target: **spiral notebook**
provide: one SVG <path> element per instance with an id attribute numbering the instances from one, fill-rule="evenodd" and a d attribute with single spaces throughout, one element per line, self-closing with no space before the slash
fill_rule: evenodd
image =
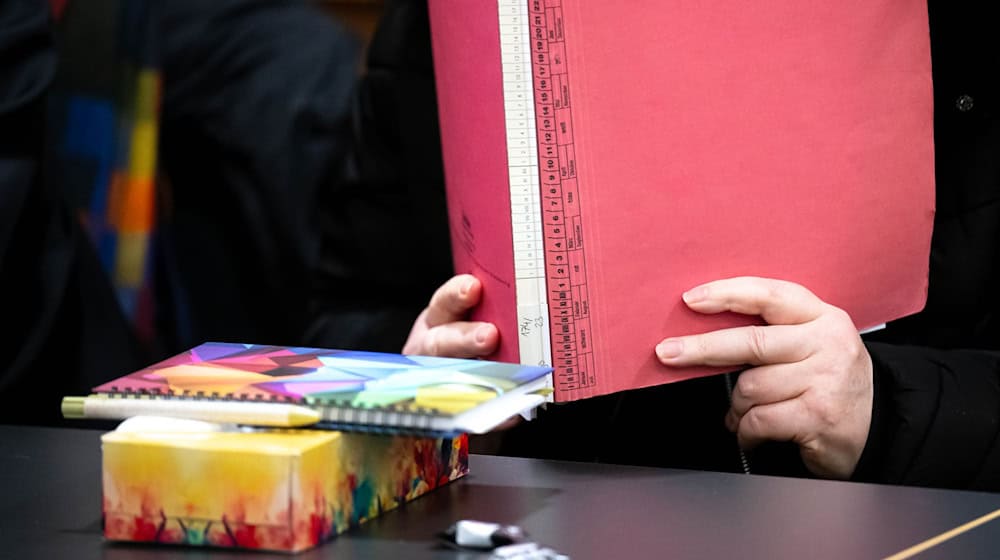
<path id="1" fill-rule="evenodd" d="M 120 419 L 140 415 L 170 416 L 201 420 L 263 426 L 311 427 L 357 431 L 426 434 L 484 433 L 513 416 L 528 412 L 546 401 L 551 391 L 551 368 L 485 361 L 357 351 L 228 343 L 205 343 L 171 358 L 94 388 L 94 396 L 64 398 L 63 412 L 66 417 Z"/>

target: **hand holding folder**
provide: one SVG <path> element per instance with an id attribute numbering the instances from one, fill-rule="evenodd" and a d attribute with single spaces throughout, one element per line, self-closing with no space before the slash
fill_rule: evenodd
<path id="1" fill-rule="evenodd" d="M 490 323 L 478 321 L 467 321 L 468 314 L 480 301 L 482 294 L 482 283 L 475 277 L 469 274 L 461 274 L 453 277 L 437 289 L 428 306 L 415 321 L 403 350 L 403 354 L 434 355 L 469 358 L 476 357 L 484 357 L 494 352 L 499 341 L 496 326 Z"/>
<path id="2" fill-rule="evenodd" d="M 654 349 L 659 361 L 670 368 L 701 366 L 740 369 L 750 365 L 740 376 L 732 393 L 732 405 L 725 419 L 728 429 L 737 434 L 741 448 L 749 449 L 766 440 L 790 440 L 799 445 L 806 465 L 815 474 L 832 478 L 848 478 L 854 470 L 866 442 L 871 419 L 873 395 L 872 362 L 850 317 L 842 310 L 823 301 L 805 287 L 781 280 L 745 277 L 720 280 L 692 288 L 683 294 L 684 304 L 696 312 L 708 315 L 729 312 L 761 317 L 768 326 L 745 326 L 663 339 Z M 491 350 L 478 343 L 472 333 L 486 323 L 466 322 L 464 310 L 478 304 L 479 281 L 468 275 L 457 275 L 441 286 L 421 317 L 430 316 L 442 321 L 433 327 L 439 333 L 433 335 L 418 319 L 406 345 L 416 351 L 432 351 L 436 336 L 449 341 L 441 350 L 467 356 Z"/>
<path id="3" fill-rule="evenodd" d="M 824 302 L 806 288 L 789 282 L 757 278 L 732 278 L 694 287 L 682 296 L 686 305 L 697 313 L 714 314 L 730 311 L 763 318 L 768 326 L 747 326 L 665 339 L 656 346 L 659 361 L 669 367 L 718 366 L 736 369 L 751 366 L 741 373 L 732 392 L 731 407 L 726 417 L 726 426 L 737 435 L 741 449 L 750 449 L 767 440 L 795 442 L 799 447 L 805 464 L 815 474 L 830 478 L 847 479 L 853 472 L 868 438 L 874 397 L 872 361 L 850 317 L 842 310 Z"/>

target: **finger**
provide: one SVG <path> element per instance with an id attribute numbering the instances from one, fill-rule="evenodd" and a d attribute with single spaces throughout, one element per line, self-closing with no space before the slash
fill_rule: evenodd
<path id="1" fill-rule="evenodd" d="M 402 354 L 413 355 L 422 354 L 424 339 L 428 330 L 425 319 L 428 310 L 425 308 L 418 317 L 414 323 L 402 349 Z"/>
<path id="2" fill-rule="evenodd" d="M 429 329 L 421 339 L 419 346 L 411 349 L 413 354 L 462 358 L 469 358 L 486 356 L 495 350 L 498 342 L 498 333 L 496 327 L 490 323 L 474 322 L 453 322 Z"/>
<path id="3" fill-rule="evenodd" d="M 815 342 L 806 329 L 798 325 L 771 325 L 740 327 L 720 330 L 702 334 L 666 339 L 656 346 L 656 354 L 662 363 L 669 366 L 720 366 L 757 365 L 798 362 L 812 355 Z"/>
<path id="4" fill-rule="evenodd" d="M 745 413 L 755 406 L 770 404 L 793 399 L 803 394 L 810 386 L 809 382 L 811 377 L 802 361 L 790 364 L 767 365 L 749 369 L 741 373 L 733 389 L 731 397 L 731 411 L 736 421 L 740 420 Z"/>
<path id="5" fill-rule="evenodd" d="M 805 441 L 810 428 L 810 420 L 811 416 L 805 408 L 803 400 L 798 398 L 775 403 L 753 407 L 744 414 L 738 423 L 737 436 L 740 447 L 744 449 L 751 449 L 766 441 L 793 441 L 800 444 Z"/>
<path id="6" fill-rule="evenodd" d="M 733 409 L 731 407 L 725 416 L 724 421 L 726 428 L 731 432 L 737 432 L 739 426 L 740 416 L 737 416 Z"/>
<path id="7" fill-rule="evenodd" d="M 717 313 L 728 311 L 750 315 L 760 315 L 768 324 L 801 324 L 812 320 L 821 315 L 827 306 L 822 300 L 803 286 L 786 281 L 754 277 L 738 277 L 711 282 L 698 286 L 684 293 L 682 297 L 690 309 L 703 313 Z"/>
<path id="8" fill-rule="evenodd" d="M 481 294 L 481 284 L 477 278 L 468 274 L 462 274 L 452 277 L 435 291 L 426 310 L 425 320 L 428 327 L 432 327 L 461 320 L 471 308 L 479 302 Z"/>

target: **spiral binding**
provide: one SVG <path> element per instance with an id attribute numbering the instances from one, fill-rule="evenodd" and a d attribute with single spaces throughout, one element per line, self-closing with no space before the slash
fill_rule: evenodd
<path id="1" fill-rule="evenodd" d="M 168 389 L 152 388 L 136 389 L 112 385 L 109 392 L 101 394 L 110 398 L 151 398 L 181 400 L 268 402 L 306 406 L 319 411 L 323 419 L 317 427 L 337 426 L 333 429 L 370 433 L 375 430 L 385 430 L 392 433 L 407 431 L 422 435 L 447 434 L 452 433 L 433 429 L 434 420 L 453 418 L 438 409 L 394 404 L 383 406 L 357 406 L 346 400 L 292 397 L 287 395 L 207 392 L 201 391 L 172 391 Z"/>
<path id="2" fill-rule="evenodd" d="M 731 373 L 729 371 L 723 375 L 725 382 L 726 389 L 730 404 L 732 406 L 732 401 L 733 383 Z M 739 457 L 744 474 L 751 474 L 749 461 L 743 449 L 738 447 Z"/>
<path id="3" fill-rule="evenodd" d="M 314 426 L 317 428 L 339 431 L 345 431 L 375 435 L 405 436 L 453 439 L 462 435 L 462 432 L 454 431 L 426 430 L 411 428 L 349 424 L 323 421 Z"/>

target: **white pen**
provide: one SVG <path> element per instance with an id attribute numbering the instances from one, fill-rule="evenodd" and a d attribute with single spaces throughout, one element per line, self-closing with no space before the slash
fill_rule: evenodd
<path id="1" fill-rule="evenodd" d="M 118 397 L 93 395 L 84 397 L 75 396 L 63 398 L 61 409 L 64 418 L 84 419 L 115 419 L 119 420 L 142 415 L 151 415 L 200 420 L 214 422 L 276 427 L 301 427 L 317 423 L 322 419 L 319 411 L 300 405 L 276 402 L 230 401 L 192 398 Z"/>

